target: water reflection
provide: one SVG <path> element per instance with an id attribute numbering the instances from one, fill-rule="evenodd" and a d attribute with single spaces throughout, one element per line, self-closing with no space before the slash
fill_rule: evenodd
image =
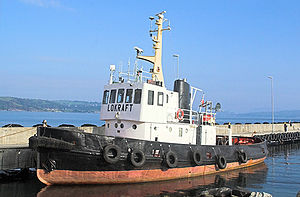
<path id="1" fill-rule="evenodd" d="M 213 175 L 202 176 L 194 178 L 150 183 L 136 184 L 109 185 L 71 186 L 48 186 L 44 188 L 38 193 L 37 197 L 51 197 L 55 196 L 70 197 L 84 196 L 88 197 L 101 196 L 111 197 L 118 196 L 159 196 L 161 195 L 166 196 L 176 194 L 176 196 L 194 196 L 207 189 L 225 186 L 233 188 L 237 186 L 242 187 L 250 187 L 254 184 L 264 184 L 266 180 L 267 170 L 265 163 L 264 163 L 245 169 L 236 170 L 229 172 Z"/>
<path id="2" fill-rule="evenodd" d="M 296 143 L 287 144 L 275 146 L 270 146 L 268 147 L 269 155 L 267 156 L 271 157 L 275 157 L 284 155 L 286 159 L 290 154 L 295 154 L 293 153 L 299 152 L 300 148 L 300 143 L 298 142 Z"/>

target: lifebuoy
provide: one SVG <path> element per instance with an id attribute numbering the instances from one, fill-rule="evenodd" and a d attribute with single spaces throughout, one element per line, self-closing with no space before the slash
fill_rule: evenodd
<path id="1" fill-rule="evenodd" d="M 145 155 L 143 152 L 143 151 L 136 149 L 137 150 L 133 150 L 130 155 L 130 161 L 132 165 L 136 167 L 140 167 L 143 166 L 146 160 Z"/>
<path id="2" fill-rule="evenodd" d="M 216 158 L 216 163 L 219 169 L 225 169 L 227 165 L 227 162 L 224 156 L 222 156 L 218 155 Z"/>
<path id="3" fill-rule="evenodd" d="M 166 165 L 167 163 L 168 167 L 173 168 L 177 166 L 178 158 L 175 152 L 171 151 L 170 151 L 166 154 L 165 158 L 166 160 Z"/>
<path id="4" fill-rule="evenodd" d="M 247 155 L 243 150 L 239 150 L 241 151 L 238 151 L 238 158 L 241 164 L 242 163 L 246 163 L 248 159 L 247 156 Z"/>
<path id="5" fill-rule="evenodd" d="M 195 150 L 193 153 L 192 157 L 193 161 L 196 165 L 201 165 L 202 161 L 202 159 L 201 152 L 199 150 Z"/>
<path id="6" fill-rule="evenodd" d="M 119 161 L 121 153 L 121 151 L 120 147 L 116 145 L 110 144 L 111 145 L 107 145 L 104 149 L 103 152 L 103 156 L 104 160 L 108 163 L 113 164 Z"/>
<path id="7" fill-rule="evenodd" d="M 184 114 L 183 110 L 179 108 L 177 112 L 176 116 L 179 121 L 183 120 Z"/>

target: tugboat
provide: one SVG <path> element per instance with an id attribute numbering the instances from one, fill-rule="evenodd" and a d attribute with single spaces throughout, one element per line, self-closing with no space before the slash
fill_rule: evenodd
<path id="1" fill-rule="evenodd" d="M 182 178 L 193 177 L 247 167 L 263 162 L 267 154 L 266 142 L 256 138 L 239 138 L 230 136 L 216 136 L 215 112 L 221 107 L 218 103 L 214 108 L 211 101 L 204 102 L 204 95 L 202 90 L 192 86 L 184 79 L 175 79 L 173 91 L 167 90 L 165 86 L 161 61 L 162 53 L 162 31 L 170 30 L 170 26 L 163 27 L 165 11 L 156 15 L 155 24 L 157 28 L 150 31 L 155 52 L 155 56 L 142 56 L 143 50 L 135 46 L 137 59 L 144 60 L 154 65 L 150 72 L 135 68 L 133 74 L 127 73 L 127 80 L 120 74 L 116 81 L 114 76 L 115 68 L 114 64 L 110 66 L 110 76 L 109 83 L 104 88 L 101 110 L 101 119 L 105 121 L 105 128 L 104 135 L 86 133 L 79 130 L 48 127 L 38 127 L 37 135 L 30 138 L 30 147 L 37 150 L 37 175 L 40 181 L 48 185 L 59 184 L 107 184 L 130 183 L 158 181 Z M 198 92 L 203 93 L 197 109 L 193 109 L 195 98 Z M 155 18 L 150 16 L 151 21 Z"/>

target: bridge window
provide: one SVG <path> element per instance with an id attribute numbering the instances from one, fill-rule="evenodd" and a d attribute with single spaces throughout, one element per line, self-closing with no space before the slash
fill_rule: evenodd
<path id="1" fill-rule="evenodd" d="M 108 103 L 109 95 L 109 91 L 107 90 L 105 90 L 103 96 L 102 104 L 107 104 Z"/>
<path id="2" fill-rule="evenodd" d="M 137 89 L 135 90 L 134 99 L 134 104 L 140 104 L 141 103 L 141 99 L 142 91 L 141 89 Z"/>
<path id="3" fill-rule="evenodd" d="M 110 100 L 109 102 L 111 103 L 115 103 L 116 93 L 116 89 L 113 89 L 112 91 L 111 89 Z"/>
<path id="4" fill-rule="evenodd" d="M 119 89 L 118 92 L 117 101 L 118 103 L 122 103 L 124 99 L 124 89 Z"/>
<path id="5" fill-rule="evenodd" d="M 154 103 L 154 91 L 148 90 L 148 105 L 153 105 Z"/>
<path id="6" fill-rule="evenodd" d="M 132 101 L 133 89 L 127 89 L 126 92 L 125 102 L 128 103 L 132 103 Z"/>
<path id="7" fill-rule="evenodd" d="M 163 92 L 158 92 L 158 96 L 157 105 L 159 106 L 163 106 Z"/>

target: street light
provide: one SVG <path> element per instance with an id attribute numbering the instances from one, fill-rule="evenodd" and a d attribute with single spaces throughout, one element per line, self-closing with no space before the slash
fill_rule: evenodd
<path id="1" fill-rule="evenodd" d="M 174 54 L 173 57 L 177 58 L 177 77 L 179 80 L 179 55 L 178 54 Z"/>
<path id="2" fill-rule="evenodd" d="M 268 77 L 271 81 L 271 97 L 272 111 L 272 133 L 274 133 L 274 101 L 273 86 L 273 77 L 272 76 L 268 76 Z"/>

